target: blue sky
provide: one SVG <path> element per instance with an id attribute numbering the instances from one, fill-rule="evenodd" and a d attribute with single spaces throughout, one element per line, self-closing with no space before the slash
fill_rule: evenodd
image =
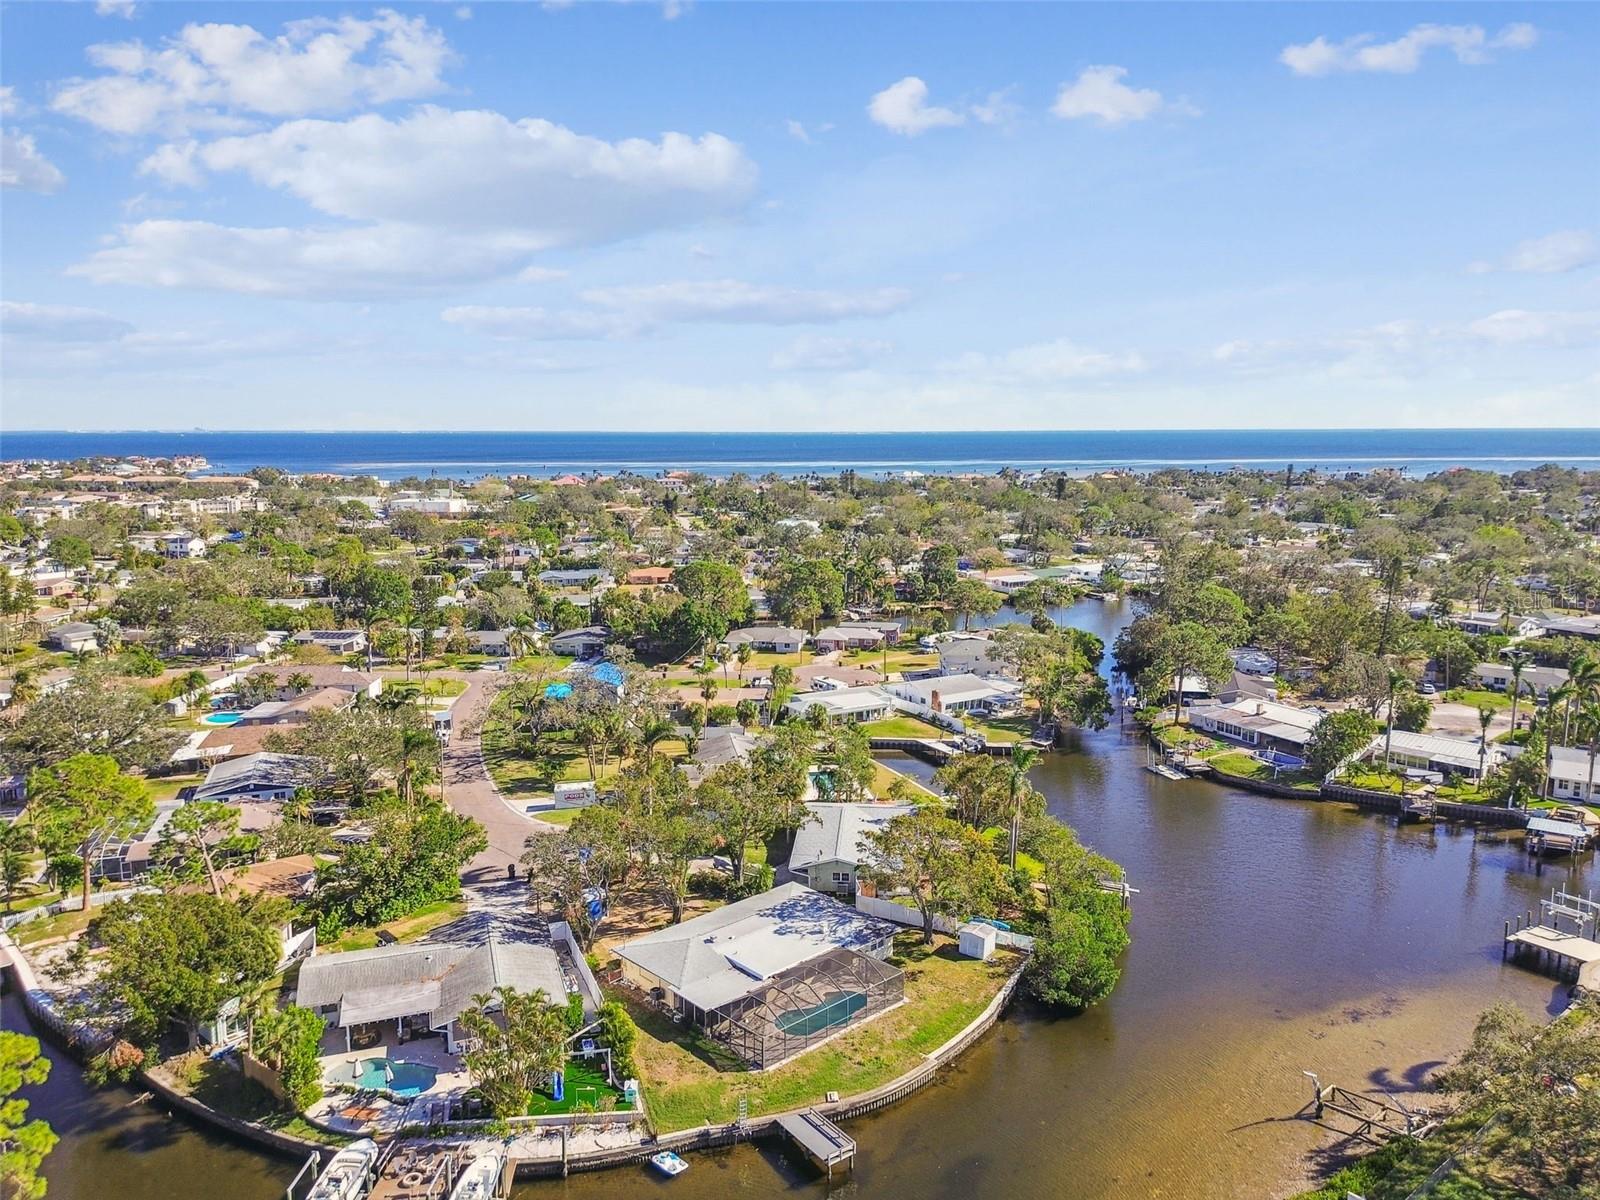
<path id="1" fill-rule="evenodd" d="M 0 272 L 4 428 L 948 429 L 1584 425 L 1600 424 L 1600 218 L 1597 214 L 1600 15 L 1589 5 L 428 4 L 416 5 L 105 3 L 0 4 L 5 134 Z"/>

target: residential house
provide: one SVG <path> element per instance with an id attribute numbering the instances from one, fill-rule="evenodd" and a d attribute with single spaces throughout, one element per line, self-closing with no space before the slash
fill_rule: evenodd
<path id="1" fill-rule="evenodd" d="M 613 581 L 611 574 L 603 568 L 597 567 L 584 568 L 547 569 L 538 573 L 538 581 L 548 586 L 560 588 L 582 588 L 601 589 L 610 586 Z"/>
<path id="2" fill-rule="evenodd" d="M 196 789 L 193 798 L 198 801 L 245 802 L 260 801 L 279 802 L 291 799 L 299 788 L 312 782 L 322 769 L 317 759 L 305 756 L 260 752 L 220 762 L 210 768 L 206 778 Z"/>
<path id="3" fill-rule="evenodd" d="M 1481 636 L 1503 634 L 1518 637 L 1537 636 L 1543 629 L 1542 623 L 1533 617 L 1512 615 L 1499 612 L 1474 612 L 1446 617 L 1447 622 L 1468 633 Z"/>
<path id="4" fill-rule="evenodd" d="M 316 1011 L 343 1040 L 346 1051 L 380 1041 L 391 1024 L 396 1045 L 419 1037 L 442 1036 L 448 1053 L 460 1053 L 462 1036 L 461 1015 L 476 1006 L 475 998 L 505 986 L 525 994 L 540 990 L 555 1004 L 564 1004 L 568 993 L 559 957 L 550 946 L 503 941 L 493 933 L 482 943 L 429 942 L 313 956 L 301 964 L 296 987 L 296 1005 Z"/>
<path id="5" fill-rule="evenodd" d="M 804 646 L 807 636 L 804 631 L 790 627 L 774 626 L 752 626 L 730 631 L 723 640 L 725 644 L 735 649 L 744 644 L 750 645 L 753 651 L 779 653 L 796 653 Z"/>
<path id="6" fill-rule="evenodd" d="M 232 728 L 255 726 L 281 726 L 303 724 L 317 711 L 340 711 L 355 703 L 356 693 L 338 687 L 322 687 L 296 695 L 289 699 L 264 701 L 243 712 Z"/>
<path id="7" fill-rule="evenodd" d="M 1570 674 L 1565 668 L 1530 665 L 1520 671 L 1520 691 L 1523 696 L 1534 695 L 1541 701 L 1546 700 L 1550 691 L 1565 684 Z M 1484 662 L 1473 668 L 1473 674 L 1483 689 L 1509 694 L 1517 674 L 1510 665 L 1504 663 Z"/>
<path id="8" fill-rule="evenodd" d="M 657 587 L 670 583 L 674 574 L 674 568 L 667 566 L 648 566 L 630 570 L 625 577 L 625 581 L 628 585 L 642 587 Z"/>
<path id="9" fill-rule="evenodd" d="M 922 715 L 944 714 L 958 717 L 975 709 L 1009 708 L 1019 702 L 1021 689 L 1019 685 L 994 677 L 987 678 L 968 673 L 913 680 L 904 680 L 884 685 L 885 690 Z"/>
<path id="10" fill-rule="evenodd" d="M 695 918 L 628 941 L 616 948 L 625 981 L 682 1015 L 685 1020 L 757 1068 L 771 1067 L 842 1029 L 870 1019 L 903 999 L 903 975 L 886 963 L 897 928 L 794 881 Z"/>
<path id="11" fill-rule="evenodd" d="M 891 646 L 897 645 L 903 632 L 902 626 L 897 621 L 857 619 L 839 621 L 837 627 L 844 630 L 862 629 L 873 630 L 882 635 L 882 643 Z"/>
<path id="12" fill-rule="evenodd" d="M 849 896 L 854 896 L 859 865 L 867 854 L 867 833 L 881 829 L 893 818 L 915 811 L 916 805 L 865 803 L 813 803 L 806 806 L 812 818 L 797 830 L 787 867 L 789 874 L 816 891 Z"/>
<path id="13" fill-rule="evenodd" d="M 547 641 L 550 653 L 580 658 L 588 658 L 602 653 L 611 636 L 609 627 L 601 625 L 592 625 L 552 634 Z"/>
<path id="14" fill-rule="evenodd" d="M 811 708 L 821 708 L 830 719 L 861 723 L 885 719 L 896 711 L 895 698 L 881 686 L 872 685 L 801 693 L 790 698 L 784 707 L 793 715 L 804 716 Z"/>
<path id="15" fill-rule="evenodd" d="M 276 686 L 273 696 L 277 699 L 290 699 L 306 691 L 334 688 L 375 699 L 383 690 L 383 678 L 341 665 L 311 664 L 254 665 L 243 678 L 254 681 L 267 676 Z M 302 688 L 291 687 L 289 681 L 297 677 L 303 678 L 306 685 Z"/>
<path id="16" fill-rule="evenodd" d="M 1503 748 L 1491 743 L 1485 752 L 1480 738 L 1460 737 L 1436 733 L 1413 732 L 1396 729 L 1389 736 L 1381 734 L 1374 738 L 1363 757 L 1375 762 L 1387 761 L 1389 765 L 1413 772 L 1436 774 L 1447 778 L 1462 777 L 1475 780 L 1480 776 L 1480 769 L 1493 770 L 1504 758 Z"/>
<path id="17" fill-rule="evenodd" d="M 46 643 L 53 649 L 69 653 L 94 652 L 99 649 L 98 634 L 95 625 L 83 622 L 68 622 L 56 626 L 48 631 L 45 638 Z"/>
<path id="18" fill-rule="evenodd" d="M 997 644 L 987 636 L 962 634 L 940 639 L 937 644 L 941 673 L 948 675 L 971 674 L 986 678 L 1014 678 L 1016 667 L 1001 656 Z"/>
<path id="19" fill-rule="evenodd" d="M 1317 710 L 1296 708 L 1273 701 L 1256 698 L 1242 698 L 1230 704 L 1210 704 L 1191 708 L 1189 716 L 1191 725 L 1200 730 L 1259 750 L 1270 751 L 1300 759 L 1304 758 L 1306 744 L 1314 727 L 1324 714 Z"/>
<path id="20" fill-rule="evenodd" d="M 343 655 L 362 652 L 366 647 L 367 641 L 364 631 L 357 629 L 343 630 L 305 630 L 294 633 L 291 639 L 296 645 L 315 645 L 327 650 L 332 654 Z"/>
<path id="21" fill-rule="evenodd" d="M 884 645 L 884 634 L 877 629 L 858 627 L 830 626 L 813 635 L 813 644 L 819 653 L 849 650 L 878 650 Z"/>
<path id="22" fill-rule="evenodd" d="M 1588 804 L 1600 804 L 1600 764 L 1591 759 L 1588 749 L 1580 747 L 1555 746 L 1550 749 L 1550 796 L 1556 800 Z"/>

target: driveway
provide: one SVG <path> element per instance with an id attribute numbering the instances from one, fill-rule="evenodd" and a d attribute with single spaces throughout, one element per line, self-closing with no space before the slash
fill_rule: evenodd
<path id="1" fill-rule="evenodd" d="M 469 904 L 476 907 L 483 899 L 473 894 L 507 881 L 507 866 L 519 862 L 529 833 L 555 831 L 558 827 L 532 818 L 503 798 L 486 771 L 481 752 L 481 726 L 496 693 L 510 681 L 502 672 L 442 672 L 438 675 L 467 682 L 468 690 L 457 698 L 452 708 L 453 737 L 443 753 L 444 797 L 452 810 L 478 820 L 487 831 L 489 845 L 463 870 L 463 882 L 469 890 Z"/>

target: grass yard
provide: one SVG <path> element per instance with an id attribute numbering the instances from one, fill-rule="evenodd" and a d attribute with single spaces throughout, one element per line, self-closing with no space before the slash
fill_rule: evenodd
<path id="1" fill-rule="evenodd" d="M 858 650 L 846 652 L 840 658 L 841 665 L 863 668 L 886 668 L 890 674 L 933 669 L 939 666 L 939 657 L 936 652 L 923 650 L 918 647 L 892 647 L 888 651 Z"/>
<path id="2" fill-rule="evenodd" d="M 376 927 L 348 931 L 327 949 L 335 952 L 369 949 L 379 945 L 378 931 L 382 930 L 391 934 L 400 942 L 414 941 L 439 928 L 464 916 L 466 912 L 466 900 L 458 898 L 426 905 L 410 915 Z"/>
<path id="3" fill-rule="evenodd" d="M 1495 710 L 1509 710 L 1512 702 L 1510 697 L 1502 693 L 1483 689 L 1453 688 L 1443 693 L 1443 699 L 1449 702 L 1466 705 L 1477 708 L 1488 707 Z M 1529 707 L 1524 703 L 1523 708 Z"/>
<path id="4" fill-rule="evenodd" d="M 578 808 L 567 808 L 563 809 L 537 810 L 530 814 L 535 819 L 551 824 L 564 826 L 570 825 L 577 816 L 584 809 Z"/>
<path id="5" fill-rule="evenodd" d="M 652 1124 L 661 1132 L 735 1120 L 741 1098 L 752 1116 L 792 1109 L 823 1100 L 829 1090 L 850 1096 L 883 1085 L 905 1073 L 969 1024 L 986 1006 L 1021 962 L 1012 952 L 1002 952 L 988 963 L 957 957 L 953 940 L 940 936 L 933 946 L 923 946 L 919 932 L 899 934 L 891 962 L 905 972 L 906 1002 L 779 1067 L 763 1072 L 751 1071 L 719 1045 L 657 1013 L 629 1004 L 641 1031 L 635 1054 Z"/>
<path id="6" fill-rule="evenodd" d="M 37 945 L 53 939 L 75 935 L 83 930 L 96 911 L 92 909 L 86 913 L 77 908 L 53 917 L 47 917 L 22 923 L 14 927 L 10 932 L 13 939 L 19 946 Z"/>
<path id="7" fill-rule="evenodd" d="M 1033 718 L 1025 713 L 1013 717 L 984 719 L 968 717 L 962 718 L 970 732 L 981 735 L 991 742 L 1000 743 L 1014 743 L 1028 740 L 1032 736 L 1034 725 Z"/>
<path id="8" fill-rule="evenodd" d="M 1273 775 L 1273 767 L 1245 751 L 1230 751 L 1221 754 L 1209 756 L 1206 759 L 1216 770 L 1241 777 L 1270 779 Z"/>
<path id="9" fill-rule="evenodd" d="M 895 716 L 862 724 L 861 728 L 870 737 L 937 739 L 951 736 L 948 732 L 916 717 L 902 713 Z"/>
<path id="10" fill-rule="evenodd" d="M 173 1087 L 219 1113 L 282 1133 L 331 1146 L 345 1145 L 350 1139 L 320 1128 L 284 1108 L 271 1093 L 226 1063 L 196 1053 L 168 1060 L 155 1070 Z"/>
<path id="11" fill-rule="evenodd" d="M 873 778 L 870 786 L 874 796 L 880 799 L 886 798 L 892 786 L 899 780 L 908 783 L 915 789 L 917 802 L 937 800 L 937 795 L 911 776 L 898 772 L 884 763 L 875 760 Z"/>
<path id="12" fill-rule="evenodd" d="M 621 1091 L 608 1083 L 601 1071 L 582 1058 L 569 1059 L 564 1070 L 564 1096 L 559 1102 L 544 1092 L 535 1092 L 528 1108 L 528 1116 L 538 1116 L 565 1114 L 577 1111 L 629 1111 L 632 1107 L 623 1101 Z"/>
<path id="13" fill-rule="evenodd" d="M 532 654 L 518 657 L 509 664 L 512 670 L 531 674 L 544 673 L 555 674 L 563 671 L 573 663 L 574 659 L 570 656 L 543 654 Z"/>
<path id="14" fill-rule="evenodd" d="M 160 803 L 176 799 L 179 792 L 186 788 L 196 786 L 204 780 L 204 774 L 188 774 L 146 779 L 148 793 L 153 802 Z"/>

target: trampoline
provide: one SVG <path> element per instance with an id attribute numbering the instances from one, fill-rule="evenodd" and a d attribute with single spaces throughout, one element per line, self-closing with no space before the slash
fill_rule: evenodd
<path id="1" fill-rule="evenodd" d="M 848 1022 L 868 1005 L 868 996 L 859 992 L 837 994 L 817 1005 L 780 1014 L 773 1023 L 778 1031 L 797 1036 L 807 1036 Z"/>

